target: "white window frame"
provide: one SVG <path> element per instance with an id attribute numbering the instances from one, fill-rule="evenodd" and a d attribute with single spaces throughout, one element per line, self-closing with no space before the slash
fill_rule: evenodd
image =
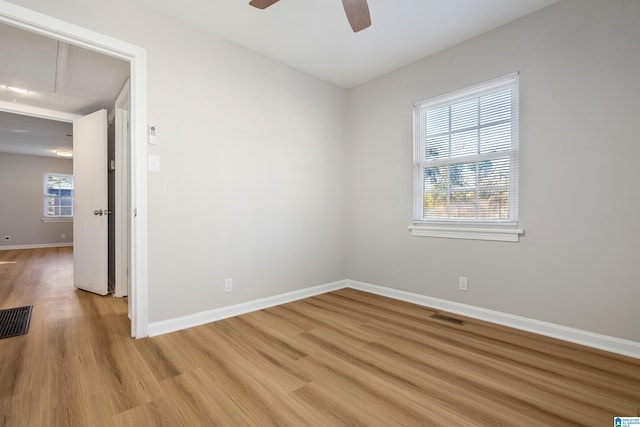
<path id="1" fill-rule="evenodd" d="M 67 177 L 73 179 L 73 175 L 69 174 L 59 173 L 50 173 L 48 172 L 43 174 L 43 215 L 42 222 L 73 222 L 73 213 L 70 215 L 50 215 L 48 212 L 48 202 L 51 197 L 63 197 L 61 196 L 52 196 L 47 193 L 48 188 L 47 185 L 48 179 L 50 176 L 63 177 Z M 74 208 L 73 201 L 72 202 L 72 213 Z M 72 201 L 74 196 L 71 196 Z"/>
<path id="2" fill-rule="evenodd" d="M 518 177 L 519 145 L 518 125 L 519 119 L 518 72 L 449 93 L 414 103 L 414 219 L 409 227 L 413 236 L 434 237 L 517 242 L 524 231 L 518 227 Z M 425 158 L 425 148 L 426 138 L 423 118 L 427 110 L 455 104 L 504 90 L 511 87 L 512 93 L 512 105 L 511 148 L 505 152 L 466 155 L 436 161 Z M 504 158 L 507 152 L 510 160 L 509 179 L 509 219 L 446 219 L 434 218 L 424 219 L 424 170 L 428 167 L 463 163 L 493 159 L 497 157 Z"/>

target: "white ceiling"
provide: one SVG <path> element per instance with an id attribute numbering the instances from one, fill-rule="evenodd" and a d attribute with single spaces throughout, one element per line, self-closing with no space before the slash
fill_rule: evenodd
<path id="1" fill-rule="evenodd" d="M 49 120 L 0 111 L 0 152 L 31 155 L 56 157 L 55 150 L 72 151 L 73 147 L 72 136 L 72 124 L 67 122 Z"/>
<path id="2" fill-rule="evenodd" d="M 147 6 L 229 40 L 247 48 L 341 87 L 348 88 L 356 86 L 552 4 L 559 0 L 368 0 L 372 26 L 358 33 L 353 33 L 348 23 L 340 0 L 282 0 L 263 11 L 248 5 L 248 0 L 138 0 Z"/>
<path id="3" fill-rule="evenodd" d="M 0 23 L 0 56 L 2 63 L 0 70 L 0 100 L 77 114 L 87 114 L 102 108 L 110 108 L 129 75 L 129 63 L 124 61 L 32 33 Z M 10 91 L 5 86 L 12 86 L 29 89 L 31 93 L 21 94 Z"/>
<path id="4" fill-rule="evenodd" d="M 61 113 L 71 113 L 64 116 L 87 114 L 103 108 L 110 109 L 129 75 L 129 63 L 85 49 L 69 45 L 0 23 L 0 152 L 56 157 L 55 150 L 72 150 L 72 127 L 71 123 L 43 119 L 25 115 L 11 114 L 5 111 L 20 111 L 26 114 L 52 114 L 61 118 Z M 8 86 L 28 89 L 31 93 L 25 94 L 13 92 Z"/>
<path id="5" fill-rule="evenodd" d="M 343 88 L 354 87 L 554 3 L 559 0 L 368 0 L 372 26 L 358 33 L 353 33 L 348 23 L 340 0 L 282 0 L 263 11 L 250 6 L 246 0 L 137 0 L 147 7 L 182 21 Z M 0 111 L 3 105 L 23 105 L 85 115 L 101 108 L 110 108 L 129 74 L 129 64 L 123 61 L 0 24 Z M 18 152 L 40 155 L 51 155 L 57 144 L 69 143 L 68 132 L 55 123 L 48 125 L 40 120 L 21 118 L 3 113 L 0 117 L 0 151 Z M 25 87 L 33 91 L 27 95 L 15 94 L 5 86 Z M 43 145 L 37 138 L 50 140 L 53 144 Z"/>

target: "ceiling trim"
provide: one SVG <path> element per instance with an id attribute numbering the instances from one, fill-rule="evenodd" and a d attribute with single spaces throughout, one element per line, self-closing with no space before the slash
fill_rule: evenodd
<path id="1" fill-rule="evenodd" d="M 23 104 L 2 100 L 0 100 L 0 111 L 40 118 L 65 122 L 70 122 L 82 116 L 77 114 L 49 109 Z"/>

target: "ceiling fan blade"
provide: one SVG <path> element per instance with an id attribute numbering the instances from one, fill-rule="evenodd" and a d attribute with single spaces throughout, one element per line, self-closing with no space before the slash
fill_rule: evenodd
<path id="1" fill-rule="evenodd" d="M 255 7 L 259 9 L 264 9 L 272 5 L 278 1 L 280 0 L 251 0 L 249 3 L 250 5 Z"/>
<path id="2" fill-rule="evenodd" d="M 367 0 L 342 0 L 345 13 L 354 32 L 360 31 L 370 26 L 371 24 L 371 20 Z"/>

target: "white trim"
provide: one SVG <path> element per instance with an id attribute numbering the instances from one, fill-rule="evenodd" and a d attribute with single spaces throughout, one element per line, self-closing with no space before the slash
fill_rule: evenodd
<path id="1" fill-rule="evenodd" d="M 130 235 L 129 230 L 130 218 L 129 199 L 128 195 L 121 191 L 116 193 L 115 197 L 116 201 L 114 210 L 115 220 L 115 278 L 115 284 L 112 288 L 116 297 L 123 297 L 128 295 L 130 284 L 129 280 L 130 260 Z M 128 78 L 116 98 L 112 112 L 115 123 L 115 188 L 129 188 L 130 163 L 129 158 L 130 149 L 129 126 L 129 94 L 130 86 Z"/>
<path id="2" fill-rule="evenodd" d="M 71 122 L 76 119 L 81 117 L 80 115 L 56 110 L 49 109 L 11 102 L 10 101 L 0 100 L 0 111 L 3 111 L 11 113 L 34 117 L 60 121 L 65 122 Z M 2 22 L 2 12 L 0 9 L 0 22 Z"/>
<path id="3" fill-rule="evenodd" d="M 142 48 L 55 18 L 0 0 L 0 22 L 22 29 L 130 62 L 131 102 L 131 143 L 132 147 L 131 166 L 131 187 L 127 189 L 131 197 L 131 209 L 137 213 L 132 221 L 131 272 L 132 324 L 132 334 L 137 338 L 148 336 L 148 282 L 147 213 L 146 141 L 147 115 L 147 67 L 146 50 Z"/>
<path id="4" fill-rule="evenodd" d="M 132 311 L 131 334 L 138 339 L 148 336 L 148 274 L 147 205 L 147 171 L 146 167 L 147 157 L 147 66 L 146 50 L 140 48 L 131 61 L 130 84 L 130 173 L 130 218 L 132 218 L 130 233 L 131 291 L 130 295 Z"/>
<path id="5" fill-rule="evenodd" d="M 520 235 L 524 234 L 524 230 L 514 227 L 499 226 L 493 227 L 463 226 L 465 225 L 427 225 L 415 223 L 408 227 L 413 236 L 422 237 L 457 238 L 457 239 L 480 240 L 498 241 L 513 242 L 518 242 Z"/>
<path id="6" fill-rule="evenodd" d="M 519 70 L 503 76 L 486 81 L 474 84 L 460 89 L 434 96 L 418 101 L 414 102 L 414 107 L 418 107 L 423 109 L 427 108 L 429 109 L 437 107 L 441 105 L 447 105 L 456 102 L 460 102 L 469 99 L 475 98 L 494 91 L 508 85 L 517 84 L 519 77 Z"/>
<path id="7" fill-rule="evenodd" d="M 41 220 L 44 223 L 73 223 L 73 217 L 42 217 Z"/>
<path id="8" fill-rule="evenodd" d="M 347 287 L 408 302 L 449 312 L 542 335 L 607 351 L 631 357 L 640 359 L 640 342 L 637 342 L 577 329 L 555 324 L 464 304 L 371 284 L 350 280 L 346 280 Z"/>
<path id="9" fill-rule="evenodd" d="M 63 247 L 72 247 L 74 242 L 68 242 L 66 243 L 60 243 L 38 244 L 19 245 L 7 246 L 0 246 L 0 250 L 9 250 L 32 249 L 46 248 Z"/>
<path id="10" fill-rule="evenodd" d="M 303 289 L 234 305 L 223 307 L 163 321 L 149 323 L 149 336 L 155 336 L 180 330 L 252 312 L 287 303 L 314 296 L 333 291 L 346 287 L 346 281 L 339 281 L 331 283 Z"/>

